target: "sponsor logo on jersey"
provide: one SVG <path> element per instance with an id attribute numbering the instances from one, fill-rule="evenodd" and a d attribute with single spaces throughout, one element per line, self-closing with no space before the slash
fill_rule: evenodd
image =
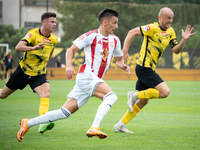
<path id="1" fill-rule="evenodd" d="M 150 30 L 150 26 L 148 25 L 144 26 L 143 25 L 143 30 L 146 31 Z"/>
<path id="2" fill-rule="evenodd" d="M 44 38 L 43 37 L 43 41 L 48 42 L 50 42 L 52 40 Z"/>
<path id="3" fill-rule="evenodd" d="M 28 33 L 26 36 L 27 40 L 28 39 L 32 36 L 32 34 Z"/>
<path id="4" fill-rule="evenodd" d="M 98 44 L 102 44 L 101 40 L 100 40 L 96 43 Z"/>
<path id="5" fill-rule="evenodd" d="M 167 33 L 166 32 L 162 32 L 161 34 L 167 36 Z"/>

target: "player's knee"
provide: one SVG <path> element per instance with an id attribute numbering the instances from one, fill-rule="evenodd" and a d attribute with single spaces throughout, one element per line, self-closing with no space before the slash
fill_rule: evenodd
<path id="1" fill-rule="evenodd" d="M 50 98 L 50 92 L 44 92 L 42 96 L 43 97 Z"/>
<path id="2" fill-rule="evenodd" d="M 9 96 L 5 94 L 1 92 L 0 92 L 0 98 L 3 99 L 7 98 Z"/>
<path id="3" fill-rule="evenodd" d="M 169 89 L 165 89 L 167 90 L 163 91 L 162 96 L 164 97 L 162 98 L 166 98 L 170 93 L 170 90 Z"/>
<path id="4" fill-rule="evenodd" d="M 112 91 L 110 92 L 104 96 L 103 101 L 106 101 L 109 106 L 110 104 L 110 108 L 117 100 L 117 97 L 115 93 Z"/>
<path id="5" fill-rule="evenodd" d="M 0 92 L 0 99 L 4 99 L 8 97 L 9 93 L 8 95 L 7 93 L 2 90 L 4 89 L 1 89 Z"/>

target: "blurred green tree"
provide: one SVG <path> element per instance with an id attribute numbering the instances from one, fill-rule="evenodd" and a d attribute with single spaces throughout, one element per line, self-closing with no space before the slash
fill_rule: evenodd
<path id="1" fill-rule="evenodd" d="M 21 56 L 21 52 L 17 52 L 15 51 L 15 47 L 18 43 L 25 35 L 28 31 L 28 29 L 24 28 L 18 29 L 14 29 L 14 26 L 10 24 L 11 25 L 6 25 L 0 24 L 0 43 L 1 43 L 9 44 L 9 49 L 11 49 L 14 60 L 14 65 L 16 66 Z"/>
<path id="2" fill-rule="evenodd" d="M 175 16 L 173 21 L 172 26 L 175 30 L 178 41 L 180 41 L 181 37 L 181 29 L 185 29 L 186 25 L 189 24 L 197 28 L 200 23 L 200 18 L 199 14 L 200 4 L 185 4 L 181 3 L 177 4 L 163 4 L 149 5 L 129 3 L 119 2 L 98 2 L 94 3 L 88 2 L 74 2 L 64 1 L 66 2 L 55 3 L 55 7 L 58 12 L 63 16 L 57 19 L 62 23 L 63 29 L 65 33 L 61 40 L 61 44 L 63 47 L 67 47 L 71 46 L 71 42 L 76 38 L 87 31 L 97 29 L 99 26 L 98 18 L 98 13 L 102 10 L 106 8 L 110 8 L 115 10 L 119 12 L 119 20 L 118 24 L 119 28 L 113 33 L 120 37 L 122 45 L 127 34 L 129 30 L 133 28 L 151 23 L 158 21 L 158 14 L 159 10 L 163 7 L 170 7 L 174 12 Z M 198 34 L 190 38 L 184 48 L 193 48 L 198 40 L 199 36 L 199 31 Z M 139 37 L 135 37 L 134 41 L 131 43 L 131 47 L 140 48 L 143 38 Z"/>

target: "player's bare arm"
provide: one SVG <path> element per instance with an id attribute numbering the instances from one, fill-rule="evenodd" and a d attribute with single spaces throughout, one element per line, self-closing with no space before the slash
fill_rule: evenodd
<path id="1" fill-rule="evenodd" d="M 138 27 L 135 28 L 129 31 L 125 39 L 123 49 L 123 55 L 124 61 L 125 63 L 128 58 L 130 60 L 128 53 L 128 50 L 131 43 L 135 36 L 140 36 L 141 34 L 140 28 Z"/>
<path id="2" fill-rule="evenodd" d="M 128 65 L 124 64 L 124 62 L 123 57 L 114 57 L 114 61 L 118 68 L 119 67 L 121 69 L 125 70 L 127 74 L 130 74 L 130 67 Z"/>
<path id="3" fill-rule="evenodd" d="M 27 42 L 25 41 L 20 41 L 15 48 L 15 50 L 21 52 L 25 52 L 34 50 L 38 50 L 44 47 L 45 43 L 41 43 L 33 47 L 27 46 Z"/>
<path id="4" fill-rule="evenodd" d="M 66 67 L 67 65 L 66 70 L 66 74 L 68 79 L 70 80 L 73 76 L 74 74 L 75 76 L 75 71 L 72 66 L 72 60 L 74 53 L 78 51 L 79 49 L 74 43 L 66 52 Z"/>
<path id="5" fill-rule="evenodd" d="M 178 45 L 174 46 L 172 50 L 173 50 L 173 52 L 177 54 L 180 53 L 184 46 L 188 38 L 193 35 L 197 33 L 192 33 L 192 32 L 194 28 L 192 27 L 191 29 L 191 25 L 187 25 L 185 32 L 183 31 L 185 30 L 181 29 L 182 31 L 182 38 Z"/>

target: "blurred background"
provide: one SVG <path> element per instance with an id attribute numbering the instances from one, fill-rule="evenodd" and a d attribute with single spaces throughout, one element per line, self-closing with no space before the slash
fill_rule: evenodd
<path id="1" fill-rule="evenodd" d="M 158 12 L 163 7 L 168 7 L 172 9 L 174 13 L 174 19 L 172 26 L 176 32 L 177 40 L 180 41 L 181 37 L 181 29 L 185 29 L 188 23 L 194 27 L 193 32 L 196 32 L 196 35 L 189 38 L 182 52 L 177 55 L 172 53 L 172 49 L 168 46 L 163 55 L 160 59 L 157 68 L 189 69 L 200 69 L 200 0 L 144 0 L 0 0 L 0 51 L 1 53 L 0 60 L 1 76 L 3 72 L 3 58 L 6 54 L 7 49 L 11 49 L 14 66 L 17 67 L 19 61 L 23 54 L 23 53 L 14 51 L 16 45 L 25 35 L 30 29 L 36 28 L 40 28 L 41 24 L 41 15 L 45 12 L 55 12 L 57 15 L 57 26 L 54 33 L 58 38 L 59 42 L 51 59 L 47 67 L 54 68 L 57 56 L 61 56 L 62 67 L 64 67 L 65 61 L 65 53 L 75 39 L 82 34 L 90 30 L 97 29 L 99 26 L 98 18 L 98 13 L 105 8 L 110 8 L 116 10 L 119 14 L 119 23 L 118 21 L 119 28 L 114 33 L 120 38 L 122 46 L 125 38 L 130 29 L 158 21 Z M 129 51 L 131 60 L 126 63 L 134 70 L 139 53 L 143 38 L 141 37 L 136 37 L 131 44 Z M 74 55 L 73 64 L 75 67 L 79 67 L 84 61 L 84 54 L 82 49 Z M 115 64 L 111 62 L 111 68 L 116 68 Z"/>

